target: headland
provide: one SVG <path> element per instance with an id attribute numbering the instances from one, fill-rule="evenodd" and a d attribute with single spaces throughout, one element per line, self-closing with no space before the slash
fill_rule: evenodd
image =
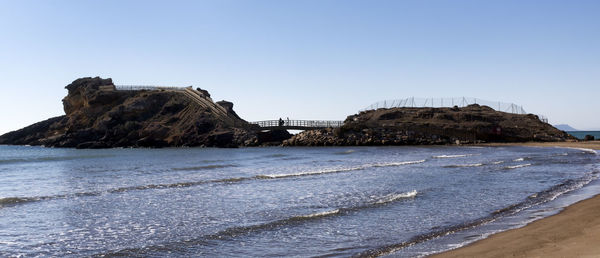
<path id="1" fill-rule="evenodd" d="M 460 107 L 456 106 L 447 108 L 409 107 L 380 108 L 348 116 L 342 124 L 329 128 L 305 126 L 308 130 L 293 136 L 280 125 L 266 129 L 256 124 L 249 123 L 237 115 L 233 108 L 233 103 L 228 101 L 213 102 L 208 91 L 189 87 L 116 87 L 110 79 L 85 77 L 78 79 L 65 87 L 69 92 L 63 100 L 64 114 L 0 136 L 0 144 L 23 145 L 39 145 L 52 147 L 99 148 L 128 147 L 231 147 L 277 145 L 288 146 L 370 146 L 393 145 L 436 145 L 523 142 L 560 142 L 577 140 L 565 132 L 557 129 L 533 114 L 517 114 L 497 111 L 489 107 L 476 104 Z"/>

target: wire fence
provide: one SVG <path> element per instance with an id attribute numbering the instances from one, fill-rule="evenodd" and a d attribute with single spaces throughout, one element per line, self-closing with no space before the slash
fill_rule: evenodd
<path id="1" fill-rule="evenodd" d="M 511 103 L 489 101 L 475 98 L 460 97 L 458 98 L 420 98 L 410 97 L 410 98 L 390 100 L 385 100 L 377 102 L 361 110 L 361 111 L 374 110 L 381 108 L 415 107 L 455 107 L 453 106 L 464 107 L 472 104 L 476 104 L 488 106 L 498 111 L 517 114 L 527 114 L 527 113 L 522 106 Z"/>
<path id="2" fill-rule="evenodd" d="M 513 103 L 499 102 L 467 97 L 449 98 L 420 98 L 410 97 L 410 98 L 390 100 L 385 100 L 377 102 L 359 111 L 375 110 L 381 108 L 419 107 L 455 107 L 453 106 L 464 107 L 473 104 L 485 105 L 497 111 L 516 114 L 528 114 L 522 106 Z M 537 115 L 542 122 L 548 123 L 548 119 L 542 115 Z"/>
<path id="3" fill-rule="evenodd" d="M 152 90 L 186 90 L 184 89 L 188 87 L 170 86 L 165 86 L 145 85 L 115 85 L 116 90 L 127 91 L 131 91 Z M 187 86 L 190 87 L 192 86 Z"/>

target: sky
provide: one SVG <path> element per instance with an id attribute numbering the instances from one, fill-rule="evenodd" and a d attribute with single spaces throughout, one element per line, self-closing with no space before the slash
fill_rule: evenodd
<path id="1" fill-rule="evenodd" d="M 473 97 L 522 105 L 527 112 L 547 116 L 552 124 L 568 124 L 578 129 L 600 129 L 600 15 L 600 1 L 509 1 L 447 1 L 351 1 L 347 0 L 283 1 L 222 0 L 212 1 L 89 1 L 85 0 L 61 1 L 0 0 L 0 134 L 64 113 L 61 100 L 67 93 L 65 86 L 79 77 L 112 78 L 115 84 L 193 86 L 209 90 L 215 102 L 223 99 L 234 102 L 236 112 L 248 121 L 284 118 L 342 120 L 377 101 L 410 97 Z"/>

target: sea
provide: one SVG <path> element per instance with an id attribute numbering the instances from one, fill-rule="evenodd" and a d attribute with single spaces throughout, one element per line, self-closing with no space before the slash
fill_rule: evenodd
<path id="1" fill-rule="evenodd" d="M 600 140 L 600 131 L 567 131 L 567 133 L 579 139 L 585 139 L 583 138 L 587 135 L 591 135 L 594 136 L 596 140 Z"/>
<path id="2" fill-rule="evenodd" d="M 557 213 L 565 206 L 600 193 L 598 175 L 600 171 L 599 155 L 594 150 L 565 148 L 446 146 L 426 147 L 276 147 L 224 149 L 202 148 L 124 149 L 83 150 L 26 146 L 0 146 L 0 257 L 50 256 L 55 257 L 105 257 L 120 256 L 143 257 L 344 257 L 352 256 L 419 257 L 459 247 L 501 231 L 522 226 L 532 221 Z"/>

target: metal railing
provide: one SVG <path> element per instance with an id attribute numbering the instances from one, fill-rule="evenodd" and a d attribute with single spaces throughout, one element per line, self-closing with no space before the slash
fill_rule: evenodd
<path id="1" fill-rule="evenodd" d="M 127 91 L 131 91 L 152 90 L 186 90 L 184 89 L 192 86 L 185 87 L 173 86 L 166 86 L 146 85 L 115 85 L 116 90 Z"/>
<path id="2" fill-rule="evenodd" d="M 261 127 L 268 128 L 266 127 L 272 128 L 276 127 L 287 128 L 320 128 L 337 127 L 341 127 L 344 123 L 343 121 L 323 120 L 267 120 L 263 121 L 250 122 L 251 124 L 255 124 Z"/>

